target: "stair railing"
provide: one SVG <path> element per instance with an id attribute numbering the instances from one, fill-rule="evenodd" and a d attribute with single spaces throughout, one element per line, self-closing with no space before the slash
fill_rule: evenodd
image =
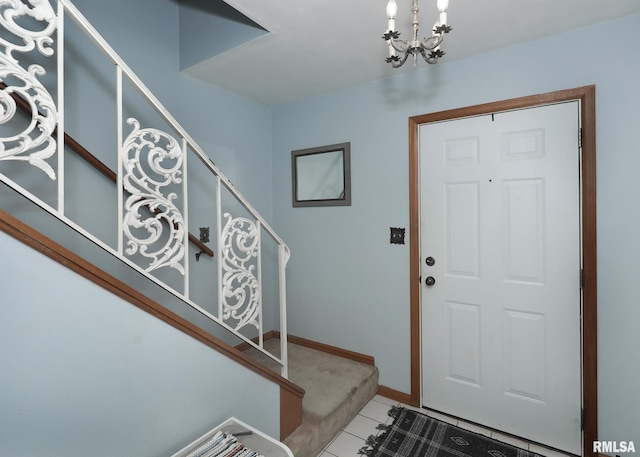
<path id="1" fill-rule="evenodd" d="M 0 0 L 0 22 L 4 29 L 0 35 L 0 81 L 6 85 L 0 92 L 0 180 L 180 300 L 278 363 L 283 376 L 287 378 L 286 295 L 285 270 L 290 254 L 289 248 L 277 234 L 70 1 L 57 0 L 57 10 L 46 0 Z M 55 132 L 65 132 L 64 15 L 71 18 L 116 68 L 116 102 L 117 170 L 117 241 L 111 244 L 79 224 L 65 213 L 65 136 Z M 217 253 L 217 278 L 210 279 L 217 284 L 217 307 L 209 301 L 196 300 L 191 293 L 189 243 L 189 213 L 187 159 L 194 155 L 214 180 Z M 276 355 L 265 350 L 263 336 L 263 233 L 277 248 L 277 303 L 279 308 L 280 354 Z M 133 87 L 161 118 L 170 131 L 143 126 L 143 120 L 125 116 L 123 89 L 125 81 Z M 57 183 L 54 201 L 29 189 L 34 180 L 16 178 L 27 163 Z M 17 116 L 16 99 L 26 100 L 30 110 L 30 120 L 15 133 L 12 129 Z M 41 82 L 52 59 L 56 80 L 55 84 Z M 41 55 L 25 68 L 21 65 L 19 57 L 38 51 Z M 236 202 L 223 203 L 223 192 Z M 183 278 L 176 282 L 175 274 Z"/>

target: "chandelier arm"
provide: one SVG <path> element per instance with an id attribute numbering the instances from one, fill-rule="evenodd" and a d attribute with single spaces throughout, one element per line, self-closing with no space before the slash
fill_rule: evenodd
<path id="1" fill-rule="evenodd" d="M 404 54 L 402 58 L 396 61 L 392 61 L 390 62 L 393 68 L 398 68 L 402 66 L 406 61 L 411 53 L 409 52 L 404 52 Z"/>
<path id="2" fill-rule="evenodd" d="M 427 56 L 426 51 L 424 48 L 420 48 L 420 53 L 422 56 L 425 62 L 430 63 L 428 64 L 433 64 L 437 63 L 438 57 L 436 56 L 428 55 Z"/>
<path id="3" fill-rule="evenodd" d="M 395 39 L 393 38 L 389 40 L 389 42 L 394 49 L 398 52 L 403 53 L 405 53 L 410 47 L 408 40 Z"/>
<path id="4" fill-rule="evenodd" d="M 442 42 L 444 37 L 440 34 L 436 35 L 433 35 L 429 37 L 424 38 L 421 42 L 421 48 L 428 50 L 432 50 L 438 47 Z"/>

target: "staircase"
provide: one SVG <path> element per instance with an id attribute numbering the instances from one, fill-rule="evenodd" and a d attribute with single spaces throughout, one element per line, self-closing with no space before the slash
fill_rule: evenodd
<path id="1" fill-rule="evenodd" d="M 68 314 L 60 328 L 45 328 L 51 341 L 43 341 L 29 330 L 16 333 L 2 357 L 17 370 L 0 402 L 2 433 L 11 433 L 11 443 L 30 441 L 44 449 L 66 449 L 58 455 L 99 455 L 90 442 L 100 442 L 100 423 L 113 423 L 118 432 L 109 437 L 112 455 L 147 455 L 154 446 L 140 447 L 146 436 L 135 436 L 140 429 L 161 436 L 154 445 L 184 445 L 225 416 L 234 415 L 233 404 L 241 411 L 245 402 L 236 391 L 234 397 L 224 397 L 229 381 L 250 384 L 254 395 L 266 397 L 264 410 L 254 411 L 253 423 L 285 438 L 300 424 L 303 390 L 288 380 L 285 269 L 290 253 L 283 240 L 72 3 L 67 0 L 14 0 L 0 3 L 0 226 L 2 230 L 108 290 L 108 296 L 87 286 L 92 295 L 76 296 L 62 284 L 56 284 L 54 310 L 72 300 L 79 315 Z M 170 354 L 176 367 L 183 361 L 220 364 L 227 379 L 208 383 L 215 393 L 202 392 L 202 401 L 193 417 L 187 404 L 173 405 L 182 417 L 174 418 L 166 407 L 159 418 L 143 414 L 145 423 L 126 430 L 116 427 L 136 415 L 127 410 L 154 391 L 164 397 L 159 403 L 183 397 L 194 371 L 212 373 L 216 366 L 191 366 L 180 382 L 168 386 L 162 366 L 163 376 L 116 377 L 122 390 L 138 392 L 120 409 L 98 402 L 72 399 L 70 416 L 86 431 L 82 437 L 30 435 L 30 429 L 47 430 L 46 423 L 64 414 L 64 403 L 50 387 L 66 385 L 50 378 L 51 371 L 35 374 L 19 363 L 23 358 L 19 349 L 37 341 L 46 348 L 61 348 L 54 359 L 66 363 L 64 342 L 73 337 L 81 352 L 64 373 L 76 374 L 69 386 L 83 379 L 83 363 L 91 372 L 106 361 L 83 356 L 105 348 L 78 324 L 82 308 L 78 300 L 101 309 L 122 308 L 121 298 L 163 322 L 138 321 L 135 307 L 123 308 L 122 328 L 95 329 L 110 335 L 134 332 L 129 346 L 110 345 L 115 352 L 100 352 L 101 357 L 124 360 L 128 368 L 138 341 L 152 340 Z M 3 326 L 29 323 L 46 310 L 46 291 L 36 299 L 28 290 L 40 291 L 49 282 L 39 276 L 33 262 L 21 275 L 11 277 L 14 300 L 3 299 Z M 14 412 L 18 420 L 12 421 L 8 411 L 21 408 L 12 398 L 29 398 L 30 388 L 44 394 L 42 416 L 34 403 L 30 418 Z M 232 347 L 240 342 L 248 344 L 278 366 L 275 373 L 260 366 Z M 263 347 L 264 330 L 278 330 L 283 338 L 277 355 Z M 158 370 L 157 360 L 136 360 L 136 373 L 142 369 Z M 109 385 L 110 374 L 90 379 L 95 389 Z M 21 264 L 21 257 L 3 259 L 2 271 L 14 272 L 11 264 Z M 191 338 L 187 354 L 177 354 L 185 336 Z M 176 438 L 175 432 L 192 423 L 189 436 Z M 96 113 L 112 113 L 110 120 L 93 123 Z M 148 329 L 172 335 L 166 340 L 153 338 Z M 5 455 L 30 455 L 17 446 Z M 117 388 L 103 400 L 119 402 Z M 216 351 L 214 358 L 193 341 Z M 92 144 L 80 145 L 77 133 Z M 217 357 L 233 360 L 233 369 Z M 67 278 L 67 274 L 55 269 L 55 276 Z M 219 397 L 219 409 L 210 401 Z M 135 329 L 129 329 L 130 322 L 139 322 Z M 208 418 L 200 407 L 210 408 Z M 57 406 L 47 411 L 47 402 Z M 3 237 L 3 246 L 12 242 Z"/>
<path id="2" fill-rule="evenodd" d="M 358 413 L 377 392 L 378 384 L 378 370 L 373 364 L 373 359 L 362 355 L 345 352 L 346 358 L 334 354 L 341 350 L 329 346 L 317 344 L 301 338 L 291 337 L 291 341 L 296 341 L 301 344 L 288 343 L 289 365 L 290 380 L 305 390 L 305 395 L 302 405 L 302 423 L 291 435 L 284 440 L 296 457 L 316 457 L 330 442 Z M 245 352 L 255 360 L 276 371 L 277 366 L 258 351 L 250 349 Z M 265 342 L 265 346 L 274 351 L 278 350 L 280 341 L 274 338 Z M 322 351 L 309 346 L 321 347 Z M 362 361 L 352 360 L 356 358 Z"/>

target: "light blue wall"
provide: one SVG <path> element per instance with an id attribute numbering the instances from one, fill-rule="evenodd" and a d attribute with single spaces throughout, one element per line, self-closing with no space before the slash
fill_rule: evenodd
<path id="1" fill-rule="evenodd" d="M 634 280 L 640 248 L 636 232 L 640 222 L 640 209 L 636 199 L 640 157 L 635 133 L 640 126 L 638 103 L 640 99 L 638 45 L 640 38 L 640 14 L 459 61 L 447 62 L 446 56 L 436 67 L 422 68 L 408 74 L 273 108 L 274 209 L 278 229 L 293 249 L 288 278 L 290 333 L 375 356 L 380 372 L 380 383 L 403 392 L 410 392 L 409 329 L 409 245 L 389 245 L 389 227 L 408 227 L 408 116 L 593 84 L 597 87 L 597 155 L 599 347 L 599 405 L 600 439 L 640 441 L 640 393 L 640 363 L 634 351 L 640 344 L 640 293 Z M 291 208 L 291 150 L 351 141 L 352 187 L 352 207 Z"/>
<path id="2" fill-rule="evenodd" d="M 0 367 L 0 455 L 13 457 L 49 455 L 60 456 L 150 457 L 169 456 L 232 415 L 276 437 L 279 436 L 279 387 L 206 346 L 10 237 L 0 231 L 0 276 L 2 280 L 2 317 L 0 321 Z"/>

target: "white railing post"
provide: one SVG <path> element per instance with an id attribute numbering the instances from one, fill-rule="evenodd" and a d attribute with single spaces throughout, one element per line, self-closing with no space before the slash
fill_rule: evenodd
<path id="1" fill-rule="evenodd" d="M 185 251 L 184 262 L 184 270 L 185 272 L 183 277 L 184 281 L 183 292 L 186 298 L 188 299 L 190 295 L 190 291 L 189 248 L 189 218 L 188 185 L 187 158 L 188 155 L 186 138 L 182 138 L 181 147 L 183 158 L 183 172 L 182 181 L 183 203 L 183 218 L 185 227 L 184 234 L 184 247 Z"/>
<path id="2" fill-rule="evenodd" d="M 57 191 L 58 197 L 57 202 L 57 208 L 60 214 L 65 214 L 65 208 L 64 185 L 65 179 L 64 172 L 65 168 L 64 163 L 65 154 L 64 101 L 64 19 L 65 15 L 64 10 L 64 6 L 58 1 L 57 8 L 57 73 L 58 71 L 57 85 L 58 101 L 57 99 L 58 114 L 57 133 L 58 169 Z"/>
<path id="3" fill-rule="evenodd" d="M 218 278 L 217 282 L 218 292 L 218 318 L 222 320 L 223 312 L 223 288 L 222 286 L 223 282 L 222 247 L 222 215 L 221 180 L 219 176 L 216 176 L 216 243 L 218 250 L 218 265 L 217 272 Z"/>
<path id="4" fill-rule="evenodd" d="M 263 310 L 263 298 L 262 275 L 262 262 L 261 227 L 259 219 L 256 223 L 257 241 L 257 253 L 256 262 L 258 289 L 257 293 L 258 295 L 258 336 L 259 346 L 262 348 L 264 344 Z"/>
<path id="5" fill-rule="evenodd" d="M 278 251 L 279 285 L 279 297 L 280 331 L 281 360 L 283 361 L 281 372 L 282 377 L 288 378 L 288 353 L 287 338 L 288 332 L 287 328 L 286 285 L 286 264 L 288 263 L 289 255 L 289 249 L 283 244 L 278 244 Z"/>
<path id="6" fill-rule="evenodd" d="M 122 69 L 116 62 L 115 66 L 116 70 L 116 137 L 117 146 L 116 177 L 117 207 L 117 215 L 118 219 L 117 224 L 117 251 L 120 256 L 124 256 L 124 230 L 123 226 L 124 212 L 124 197 L 123 174 L 122 166 L 123 162 L 123 92 Z"/>

